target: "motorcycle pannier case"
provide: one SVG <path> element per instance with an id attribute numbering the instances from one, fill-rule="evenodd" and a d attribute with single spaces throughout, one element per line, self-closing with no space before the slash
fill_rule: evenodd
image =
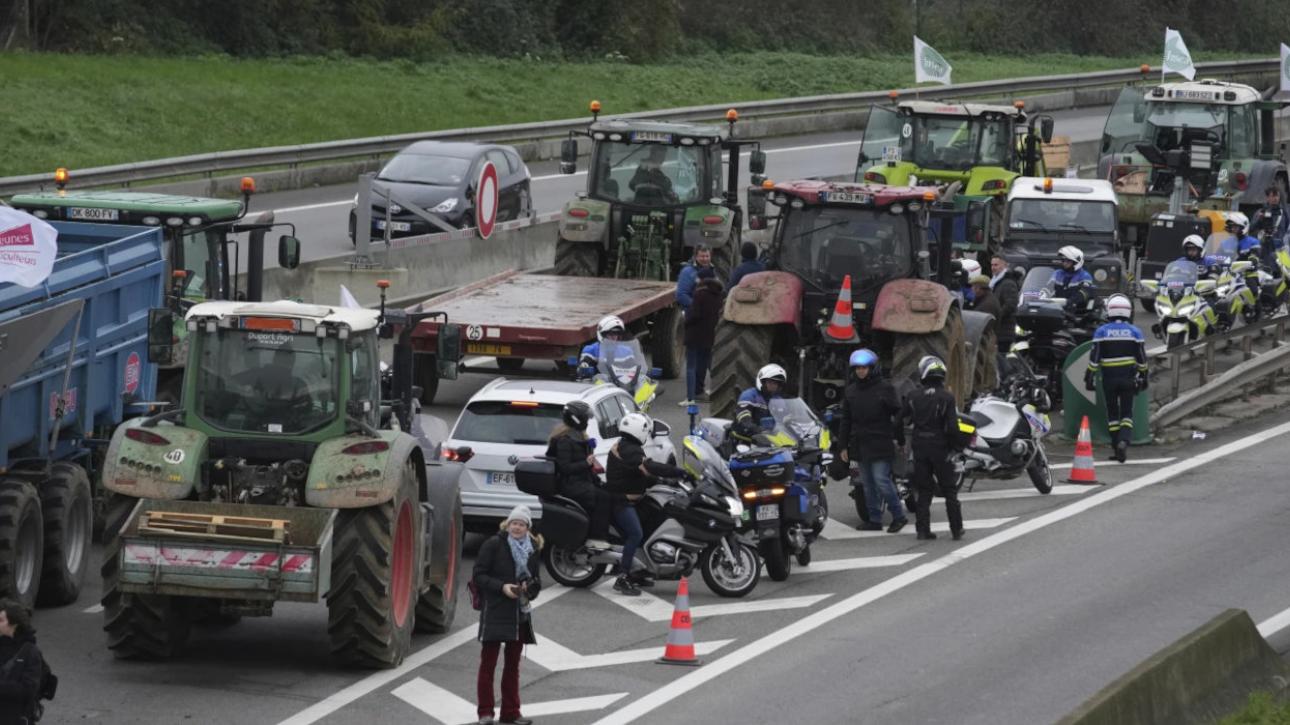
<path id="1" fill-rule="evenodd" d="M 516 466 L 515 471 L 516 486 L 522 492 L 541 497 L 548 497 L 558 495 L 558 489 L 555 461 L 547 458 L 535 458 L 520 461 Z"/>
<path id="2" fill-rule="evenodd" d="M 541 519 L 535 524 L 536 530 L 541 534 L 548 544 L 568 549 L 576 549 L 586 540 L 589 529 L 589 517 L 579 508 L 575 508 L 575 504 L 562 499 L 543 498 Z"/>

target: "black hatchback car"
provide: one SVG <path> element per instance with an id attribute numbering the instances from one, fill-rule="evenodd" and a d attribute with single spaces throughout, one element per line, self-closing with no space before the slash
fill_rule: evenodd
<path id="1" fill-rule="evenodd" d="M 499 184 L 497 222 L 507 221 L 532 214 L 531 175 L 526 165 L 514 148 L 510 146 L 461 142 L 421 141 L 409 146 L 390 159 L 377 175 L 375 187 L 384 187 L 406 200 L 412 201 L 457 229 L 475 226 L 475 185 L 484 162 L 491 161 L 497 171 Z M 402 237 L 443 231 L 396 203 L 390 209 L 391 237 Z M 373 190 L 372 199 L 372 240 L 384 238 L 386 221 L 386 200 Z M 355 240 L 357 194 L 349 216 L 349 236 Z"/>

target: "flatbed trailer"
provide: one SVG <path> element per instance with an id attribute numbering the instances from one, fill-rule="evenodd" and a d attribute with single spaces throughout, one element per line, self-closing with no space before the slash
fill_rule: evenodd
<path id="1" fill-rule="evenodd" d="M 518 371 L 526 360 L 551 360 L 562 374 L 571 374 L 566 361 L 578 355 L 584 345 L 596 339 L 596 325 L 605 315 L 618 315 L 636 336 L 646 338 L 647 348 L 666 379 L 682 374 L 684 363 L 682 313 L 675 301 L 675 282 L 548 275 L 507 271 L 426 301 L 408 311 L 427 309 L 446 312 L 449 320 L 463 331 L 463 355 L 496 357 L 496 367 L 467 364 L 464 357 L 456 361 L 459 372 L 506 373 Z M 436 353 L 440 321 L 424 320 L 413 333 L 416 379 L 423 404 L 431 403 L 437 391 L 440 374 Z"/>

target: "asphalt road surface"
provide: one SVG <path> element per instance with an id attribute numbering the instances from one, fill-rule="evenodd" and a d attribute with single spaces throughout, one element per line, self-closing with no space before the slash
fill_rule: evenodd
<path id="1" fill-rule="evenodd" d="M 1227 607 L 1245 607 L 1259 623 L 1290 607 L 1290 557 L 1285 557 L 1285 454 L 1278 445 L 1290 430 L 1289 413 L 1172 449 L 1136 448 L 1129 466 L 1110 464 L 1097 452 L 1098 486 L 1059 485 L 1050 496 L 1039 496 L 1026 480 L 980 482 L 964 502 L 968 533 L 964 541 L 915 541 L 912 525 L 898 535 L 856 533 L 857 516 L 842 484 L 830 485 L 831 518 L 812 561 L 781 584 L 764 577 L 748 599 L 723 600 L 710 593 L 696 574 L 691 583 L 691 604 L 703 667 L 654 665 L 666 639 L 677 584 L 665 581 L 634 601 L 614 596 L 607 578 L 589 591 L 547 587 L 534 616 L 541 644 L 528 649 L 522 667 L 524 713 L 546 723 L 797 722 L 1041 723 L 1057 720 L 1117 675 Z M 158 723 L 472 723 L 477 645 L 473 640 L 477 618 L 462 592 L 453 633 L 418 637 L 404 666 L 376 673 L 338 669 L 328 660 L 324 605 L 279 605 L 273 617 L 194 631 L 186 651 L 168 663 L 117 662 L 105 648 L 97 577 L 92 577 L 77 604 L 36 613 L 41 645 L 63 682 L 45 722 Z M 433 413 L 449 425 L 461 406 L 489 377 L 473 374 L 443 385 Z M 685 425 L 679 381 L 671 381 L 654 411 L 680 431 Z M 1050 450 L 1055 466 L 1069 465 L 1070 444 L 1052 440 Z M 1289 629 L 1272 637 L 1282 652 L 1290 645 Z M 932 512 L 944 531 L 943 507 Z"/>

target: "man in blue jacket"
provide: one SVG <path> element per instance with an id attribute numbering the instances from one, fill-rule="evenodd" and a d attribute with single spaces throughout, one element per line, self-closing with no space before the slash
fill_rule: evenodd
<path id="1" fill-rule="evenodd" d="M 734 288 L 744 276 L 765 271 L 765 264 L 758 259 L 758 249 L 756 244 L 752 242 L 744 242 L 741 247 L 741 263 L 733 270 L 726 288 L 728 290 Z"/>
<path id="2" fill-rule="evenodd" d="M 1111 320 L 1095 331 L 1084 383 L 1089 391 L 1096 390 L 1094 376 L 1100 372 L 1107 411 L 1108 430 L 1115 449 L 1114 458 L 1123 463 L 1126 459 L 1133 432 L 1133 402 L 1136 394 L 1148 387 L 1148 367 L 1143 333 L 1129 321 L 1132 314 L 1132 302 L 1123 294 L 1114 294 L 1106 302 L 1106 315 Z"/>
<path id="3" fill-rule="evenodd" d="M 678 276 L 676 292 L 676 300 L 683 310 L 688 312 L 693 301 L 693 294 L 697 285 L 699 267 L 711 267 L 711 251 L 706 245 L 699 245 L 695 249 L 692 261 L 683 268 Z"/>

